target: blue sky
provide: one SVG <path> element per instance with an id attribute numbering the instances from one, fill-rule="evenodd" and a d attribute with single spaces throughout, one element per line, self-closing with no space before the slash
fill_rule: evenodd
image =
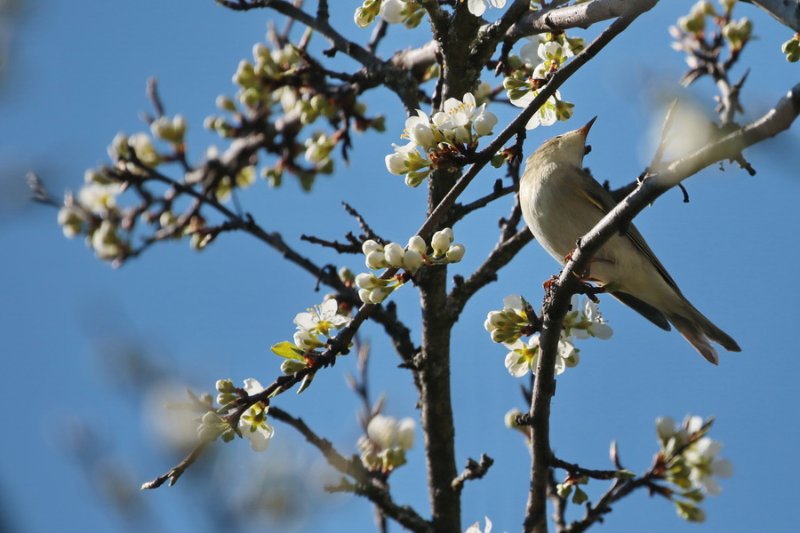
<path id="1" fill-rule="evenodd" d="M 126 522 L 110 505 L 104 485 L 118 475 L 158 531 L 218 530 L 220 523 L 207 520 L 197 505 L 222 508 L 255 482 L 256 472 L 267 471 L 266 493 L 319 478 L 318 457 L 290 428 L 278 425 L 275 446 L 264 455 L 253 455 L 244 441 L 218 447 L 217 459 L 171 488 L 140 495 L 134 487 L 171 466 L 177 458 L 158 441 L 145 413 L 153 401 L 152 388 L 169 382 L 209 391 L 218 377 L 272 379 L 281 363 L 267 347 L 292 335 L 294 314 L 321 300 L 313 280 L 249 237 L 227 234 L 200 255 L 182 244 L 165 244 L 116 271 L 94 258 L 82 242 L 65 240 L 50 209 L 28 203 L 23 177 L 28 168 L 39 173 L 55 196 L 80 186 L 84 169 L 105 163 L 105 148 L 116 133 L 145 130 L 137 115 L 149 107 L 143 91 L 147 77 L 157 76 L 168 113 L 182 112 L 189 122 L 190 155 L 198 157 L 209 143 L 224 145 L 201 128 L 217 94 L 234 92 L 229 76 L 263 37 L 269 12 L 231 13 L 208 0 L 48 2 L 29 0 L 14 20 L 11 61 L 0 84 L 0 330 L 3 341 L 3 438 L 0 442 L 0 491 L 3 515 L 21 531 L 136 529 L 142 522 Z M 798 291 L 793 279 L 800 214 L 799 138 L 797 129 L 747 151 L 756 177 L 731 166 L 709 168 L 687 182 L 692 202 L 683 205 L 679 192 L 668 193 L 636 220 L 639 228 L 692 302 L 741 344 L 742 354 L 722 354 L 719 368 L 707 364 L 676 333 L 666 334 L 615 302 L 604 298 L 601 307 L 616 333 L 609 341 L 582 342 L 582 364 L 560 377 L 553 407 L 553 444 L 559 457 L 605 469 L 609 442 L 617 439 L 627 468 L 645 470 L 656 448 L 654 418 L 691 413 L 718 417 L 713 432 L 736 467 L 734 477 L 723 482 L 723 495 L 707 499 L 708 529 L 716 531 L 790 531 L 796 527 L 791 469 L 800 437 L 800 416 L 794 394 L 800 369 L 794 323 Z M 455 331 L 453 389 L 459 464 L 485 451 L 497 461 L 485 480 L 470 484 L 464 492 L 464 526 L 488 514 L 501 532 L 518 530 L 524 508 L 530 457 L 517 435 L 504 429 L 501 417 L 511 407 L 523 408 L 518 381 L 503 369 L 504 348 L 493 344 L 481 327 L 487 310 L 499 308 L 505 295 L 519 292 L 538 304 L 542 282 L 558 270 L 554 262 L 534 243 L 469 305 Z M 526 152 L 544 139 L 600 115 L 589 140 L 594 149 L 585 162 L 597 177 L 620 185 L 633 179 L 649 161 L 648 130 L 661 119 L 654 111 L 656 95 L 675 91 L 684 67 L 682 56 L 670 49 L 667 26 L 689 9 L 691 2 L 661 2 L 562 88 L 562 95 L 576 104 L 574 121 L 529 133 Z M 403 243 L 424 219 L 425 195 L 385 172 L 383 156 L 398 139 L 404 117 L 398 100 L 383 90 L 365 97 L 371 110 L 387 113 L 387 133 L 356 138 L 352 162 L 305 194 L 291 180 L 274 190 L 261 181 L 241 198 L 266 229 L 279 232 L 315 261 L 363 268 L 359 257 L 337 257 L 298 240 L 303 232 L 334 239 L 356 228 L 340 208 L 342 199 L 354 204 L 385 237 Z M 357 401 L 343 379 L 356 366 L 349 357 L 319 376 L 307 393 L 282 397 L 276 404 L 303 418 L 344 452 L 355 452 Z M 754 19 L 756 37 L 734 74 L 753 68 L 742 98 L 749 118 L 760 115 L 797 81 L 797 65 L 786 64 L 778 48 L 792 33 L 745 4 L 737 11 Z M 416 416 L 413 384 L 377 328 L 368 325 L 362 334 L 373 343 L 372 389 L 388 394 L 388 415 Z M 601 528 L 616 531 L 672 532 L 698 529 L 678 519 L 669 503 L 639 493 L 616 507 Z M 352 497 L 321 498 L 312 490 L 298 506 L 322 505 L 322 516 L 274 528 L 325 532 L 370 530 L 373 516 L 366 502 Z M 495 242 L 497 219 L 509 210 L 509 199 L 456 226 L 456 240 L 467 245 L 467 256 L 451 273 L 469 274 Z M 420 438 L 408 464 L 391 481 L 397 500 L 427 512 Z M 356 2 L 337 2 L 333 20 L 352 38 L 366 40 L 370 34 L 351 23 Z M 418 303 L 413 288 L 408 286 L 396 295 L 401 314 L 418 334 Z M 380 51 L 422 42 L 424 36 L 394 27 Z M 467 199 L 487 193 L 501 172 L 488 169 L 468 188 Z M 713 108 L 711 83 L 704 79 L 687 93 L 708 110 Z M 158 368 L 132 367 L 140 354 Z M 501 124 L 513 116 L 500 106 Z M 258 522 L 244 520 L 243 529 L 256 529 Z"/>

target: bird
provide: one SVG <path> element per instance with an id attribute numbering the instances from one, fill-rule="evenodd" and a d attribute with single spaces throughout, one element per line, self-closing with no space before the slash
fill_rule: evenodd
<path id="1" fill-rule="evenodd" d="M 583 168 L 583 159 L 588 150 L 586 143 L 587 136 L 597 117 L 593 117 L 585 126 L 547 140 L 529 156 L 519 186 L 519 199 L 523 218 L 534 237 L 550 255 L 563 265 L 577 246 L 578 240 L 592 229 L 616 204 L 610 193 Z M 662 329 L 670 331 L 672 325 L 707 360 L 715 365 L 720 362 L 712 341 L 733 352 L 742 351 L 735 340 L 715 325 L 691 304 L 633 224 L 629 224 L 624 233 L 616 233 L 593 255 L 587 272 L 580 277 L 594 283 Z"/>

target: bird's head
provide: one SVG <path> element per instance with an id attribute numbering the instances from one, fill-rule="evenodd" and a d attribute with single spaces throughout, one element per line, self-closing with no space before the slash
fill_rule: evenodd
<path id="1" fill-rule="evenodd" d="M 532 154 L 531 158 L 536 158 L 542 161 L 564 163 L 576 166 L 581 168 L 586 149 L 586 140 L 588 133 L 597 117 L 593 117 L 587 124 L 580 128 L 570 131 L 547 140 Z"/>

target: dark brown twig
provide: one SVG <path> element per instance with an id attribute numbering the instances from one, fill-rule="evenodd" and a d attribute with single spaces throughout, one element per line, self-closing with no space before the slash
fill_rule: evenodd
<path id="1" fill-rule="evenodd" d="M 494 460 L 486 454 L 481 454 L 478 462 L 469 457 L 465 468 L 452 483 L 452 487 L 458 492 L 462 491 L 465 484 L 468 480 L 480 479 L 484 477 L 490 468 L 494 464 Z"/>

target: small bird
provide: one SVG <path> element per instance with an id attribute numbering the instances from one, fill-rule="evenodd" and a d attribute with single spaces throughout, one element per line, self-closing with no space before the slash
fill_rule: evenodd
<path id="1" fill-rule="evenodd" d="M 586 152 L 586 138 L 596 116 L 583 127 L 547 140 L 527 159 L 519 190 L 522 214 L 530 230 L 547 252 L 563 265 L 576 246 L 578 240 L 600 221 L 616 204 L 609 192 L 581 167 Z M 608 240 L 592 258 L 586 279 L 597 283 L 613 296 L 664 330 L 670 331 L 672 324 L 703 357 L 713 364 L 718 364 L 719 357 L 709 341 L 714 341 L 730 351 L 741 351 L 737 343 L 702 314 L 684 297 L 676 283 L 652 251 L 638 230 L 631 223 L 624 235 L 616 234 Z"/>

